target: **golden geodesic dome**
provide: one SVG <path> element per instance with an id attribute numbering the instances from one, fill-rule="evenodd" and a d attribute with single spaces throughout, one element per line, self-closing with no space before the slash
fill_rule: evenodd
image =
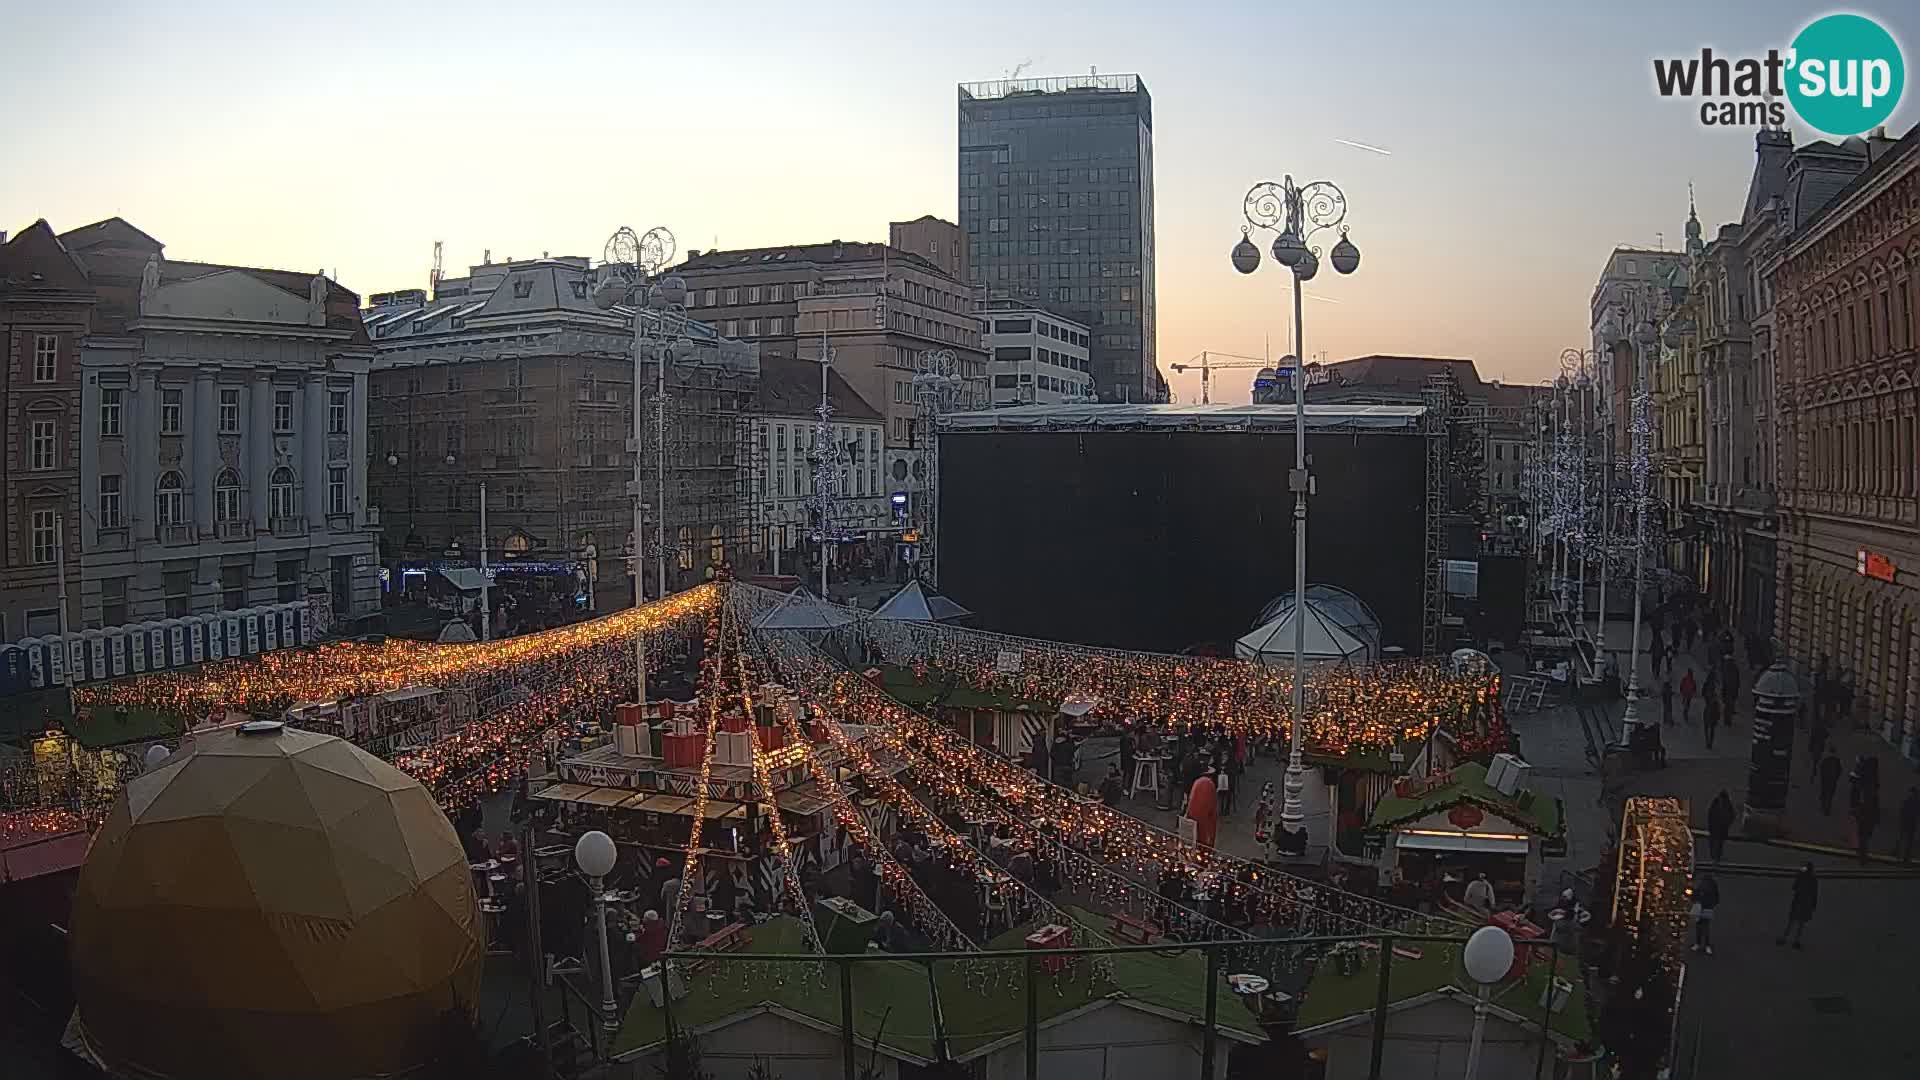
<path id="1" fill-rule="evenodd" d="M 72 966 L 81 1033 L 89 1049 L 119 1076 L 173 1078 L 271 1077 L 340 1079 L 401 1074 L 429 1062 L 443 1046 L 451 1016 L 472 1017 L 484 953 L 474 886 L 455 829 L 420 783 L 344 740 L 273 724 L 197 734 L 165 764 L 129 783 L 94 840 L 76 890 L 71 921 Z"/>

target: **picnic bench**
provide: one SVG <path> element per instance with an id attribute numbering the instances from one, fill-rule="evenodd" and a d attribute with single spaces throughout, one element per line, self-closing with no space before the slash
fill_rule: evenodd
<path id="1" fill-rule="evenodd" d="M 1162 935 L 1161 930 L 1152 924 L 1119 911 L 1113 915 L 1110 930 L 1115 936 L 1130 943 L 1143 945 L 1154 944 Z"/>
<path id="2" fill-rule="evenodd" d="M 740 951 L 752 943 L 748 923 L 733 922 L 693 944 L 691 951 L 720 954 Z M 707 962 L 703 959 L 689 962 L 688 970 L 698 970 Z"/>

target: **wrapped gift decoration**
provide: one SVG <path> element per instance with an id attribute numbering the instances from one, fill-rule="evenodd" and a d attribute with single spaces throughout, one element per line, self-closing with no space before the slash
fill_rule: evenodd
<path id="1" fill-rule="evenodd" d="M 715 749 L 715 761 L 719 764 L 744 766 L 752 764 L 752 736 L 744 730 L 738 731 L 723 730 L 718 734 Z"/>
<path id="2" fill-rule="evenodd" d="M 705 748 L 705 738 L 703 734 L 685 733 L 671 733 L 662 737 L 662 755 L 669 767 L 682 768 L 698 768 L 704 758 Z"/>
<path id="3" fill-rule="evenodd" d="M 778 750 L 786 744 L 785 730 L 780 727 L 760 727 L 757 734 L 761 748 L 767 751 Z"/>
<path id="4" fill-rule="evenodd" d="M 1034 949 L 1069 948 L 1073 946 L 1073 935 L 1070 927 L 1057 924 L 1048 924 L 1038 928 L 1024 939 L 1028 947 Z M 1041 966 L 1048 974 L 1057 974 L 1065 968 L 1068 958 L 1058 955 L 1050 955 L 1042 958 Z"/>
<path id="5" fill-rule="evenodd" d="M 728 733 L 746 733 L 748 726 L 748 720 L 742 713 L 734 712 L 721 717 L 719 725 L 721 731 Z"/>
<path id="6" fill-rule="evenodd" d="M 826 743 L 830 741 L 826 723 L 819 720 L 812 720 L 807 725 L 808 734 L 811 741 L 816 744 Z"/>

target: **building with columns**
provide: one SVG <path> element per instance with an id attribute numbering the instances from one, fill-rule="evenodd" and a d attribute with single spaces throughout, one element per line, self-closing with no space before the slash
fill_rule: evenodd
<path id="1" fill-rule="evenodd" d="M 313 626 L 317 637 L 333 622 L 370 612 L 379 602 L 373 516 L 365 496 L 367 375 L 372 352 L 354 294 L 319 274 L 168 260 L 161 243 L 117 217 L 60 235 L 85 270 L 98 304 L 80 351 L 82 423 L 89 435 L 78 444 L 82 500 L 80 601 L 85 627 L 97 627 L 305 600 L 325 613 Z"/>
<path id="2" fill-rule="evenodd" d="M 80 527 L 80 446 L 92 434 L 82 430 L 79 353 L 90 322 L 94 299 L 83 270 L 43 219 L 9 240 L 0 234 L 0 399 L 4 413 L 4 451 L 0 451 L 0 625 L 0 642 L 59 632 L 59 561 L 63 545 L 69 564 L 68 616 L 71 628 L 79 628 L 77 539 Z"/>
<path id="3" fill-rule="evenodd" d="M 1850 674 L 1856 689 L 1855 712 L 1911 757 L 1920 758 L 1920 588 L 1920 445 L 1916 445 L 1916 306 L 1920 306 L 1920 214 L 1920 127 L 1896 142 L 1875 135 L 1801 148 L 1789 170 L 1789 194 L 1829 190 L 1836 173 L 1850 164 L 1858 173 L 1811 214 L 1789 199 L 1795 227 L 1769 268 L 1777 287 L 1776 311 L 1782 346 L 1779 371 L 1780 539 L 1776 632 L 1793 656 Z"/>

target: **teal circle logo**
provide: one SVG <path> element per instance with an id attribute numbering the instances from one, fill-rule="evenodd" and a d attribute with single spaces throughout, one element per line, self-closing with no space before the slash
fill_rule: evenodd
<path id="1" fill-rule="evenodd" d="M 1822 133 L 1843 137 L 1862 134 L 1884 123 L 1898 104 L 1904 88 L 1904 60 L 1897 41 L 1876 21 L 1856 14 L 1833 14 L 1817 19 L 1802 30 L 1793 41 L 1786 92 L 1799 118 Z"/>

